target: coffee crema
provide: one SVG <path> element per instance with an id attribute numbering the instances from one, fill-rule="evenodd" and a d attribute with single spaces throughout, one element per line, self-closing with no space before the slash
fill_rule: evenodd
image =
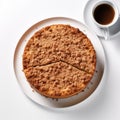
<path id="1" fill-rule="evenodd" d="M 113 20 L 115 15 L 115 11 L 114 11 L 113 7 L 108 4 L 100 4 L 102 5 L 98 5 L 95 9 L 93 14 L 94 16 L 94 18 L 96 21 L 97 22 L 100 24 L 105 25 L 110 24 Z"/>

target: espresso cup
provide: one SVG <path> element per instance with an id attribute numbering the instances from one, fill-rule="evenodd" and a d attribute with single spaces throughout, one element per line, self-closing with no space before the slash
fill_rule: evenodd
<path id="1" fill-rule="evenodd" d="M 105 39 L 107 39 L 109 38 L 109 28 L 114 25 L 117 21 L 119 17 L 119 12 L 117 7 L 116 4 L 110 1 L 101 1 L 97 3 L 96 3 L 93 8 L 92 13 L 92 18 L 94 22 L 98 27 L 102 29 L 104 33 L 103 32 Z"/>

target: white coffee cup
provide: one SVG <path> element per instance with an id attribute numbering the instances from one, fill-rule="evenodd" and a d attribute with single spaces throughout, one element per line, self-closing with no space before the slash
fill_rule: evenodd
<path id="1" fill-rule="evenodd" d="M 109 39 L 109 28 L 115 24 L 118 20 L 119 16 L 119 13 L 118 8 L 114 2 L 105 0 L 103 1 L 97 2 L 94 6 L 92 10 L 92 18 L 94 22 L 98 27 L 102 29 L 104 33 L 103 32 L 105 40 Z M 95 17 L 97 17 L 95 15 L 95 11 L 97 14 L 97 12 L 99 8 L 99 12 L 101 12 L 100 14 L 99 16 L 100 17 L 101 17 L 101 20 L 102 18 L 102 16 L 101 16 L 100 15 L 103 15 L 102 14 L 102 11 L 104 15 L 106 11 L 108 14 L 104 16 L 103 19 L 105 19 L 106 20 L 109 15 L 112 15 L 110 19 L 111 19 L 110 22 L 109 22 L 105 24 L 103 23 L 105 22 L 104 20 L 102 24 L 102 21 L 100 24 L 99 19 L 98 17 L 98 21 Z M 110 12 L 111 12 L 109 8 L 108 10 L 108 7 L 111 8 L 112 11 L 113 9 L 114 15 L 111 14 Z"/>

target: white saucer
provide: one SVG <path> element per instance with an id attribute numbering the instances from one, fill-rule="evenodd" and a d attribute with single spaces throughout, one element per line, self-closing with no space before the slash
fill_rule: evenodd
<path id="1" fill-rule="evenodd" d="M 98 28 L 94 23 L 92 20 L 92 9 L 95 4 L 100 1 L 103 1 L 101 0 L 96 0 L 98 1 L 94 0 L 89 0 L 86 5 L 84 9 L 84 20 L 88 27 L 92 29 L 96 34 L 99 38 L 100 37 L 104 38 L 104 33 L 103 35 L 104 31 L 101 30 L 103 29 Z M 116 36 L 116 34 L 117 36 L 120 30 L 120 26 L 119 28 L 120 24 L 120 16 L 116 24 L 113 26 L 109 28 L 110 39 Z M 118 6 L 119 10 L 120 12 L 120 9 Z M 115 3 L 116 5 L 118 4 L 116 3 Z M 112 0 L 108 0 L 110 1 Z M 113 0 L 112 2 L 114 2 Z"/>

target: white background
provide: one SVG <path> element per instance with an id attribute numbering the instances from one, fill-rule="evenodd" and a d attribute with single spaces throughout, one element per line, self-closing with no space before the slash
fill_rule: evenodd
<path id="1" fill-rule="evenodd" d="M 98 95 L 88 103 L 87 103 L 81 107 L 81 105 L 67 109 L 68 110 L 62 109 L 58 110 L 54 109 L 47 109 L 43 107 L 39 106 L 28 99 L 23 93 L 15 77 L 13 69 L 13 61 L 14 51 L 18 41 L 24 32 L 31 26 L 37 22 L 46 18 L 58 16 L 68 17 L 76 19 L 83 22 L 83 11 L 86 4 L 88 0 L 18 0 L 20 1 L 14 0 L 0 0 L 0 120 L 58 120 L 97 120 L 120 120 L 120 62 L 120 34 L 115 38 L 109 41 L 101 41 L 105 50 L 106 58 L 107 70 L 105 75 L 103 79 L 104 83 L 104 87 L 99 91 Z"/>

